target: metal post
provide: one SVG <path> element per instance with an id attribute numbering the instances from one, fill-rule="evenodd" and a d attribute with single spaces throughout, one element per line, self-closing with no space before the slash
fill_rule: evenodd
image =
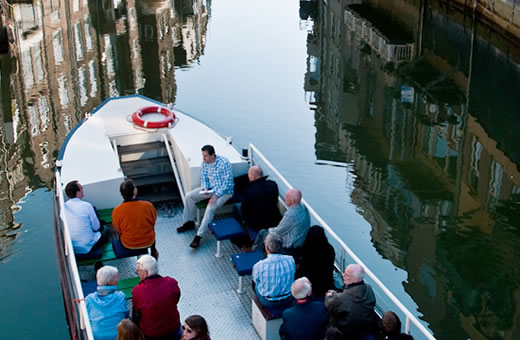
<path id="1" fill-rule="evenodd" d="M 219 240 L 217 240 L 217 250 L 215 254 L 215 257 L 220 258 L 222 257 L 221 250 L 221 245 Z"/>
<path id="2" fill-rule="evenodd" d="M 239 276 L 239 280 L 238 289 L 236 290 L 238 294 L 242 294 L 244 293 L 243 286 L 243 277 L 241 276 Z"/>

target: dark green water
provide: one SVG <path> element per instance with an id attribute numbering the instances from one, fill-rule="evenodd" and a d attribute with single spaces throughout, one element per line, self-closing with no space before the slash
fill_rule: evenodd
<path id="1" fill-rule="evenodd" d="M 19 44 L 13 57 L 1 57 L 0 154 L 0 288 L 0 338 L 58 339 L 67 337 L 52 231 L 52 184 L 54 160 L 65 136 L 83 115 L 107 97 L 137 92 L 164 102 L 171 102 L 233 139 L 238 147 L 254 142 L 294 186 L 301 188 L 306 199 L 406 306 L 428 323 L 438 339 L 519 339 L 520 186 L 519 155 L 520 50 L 517 43 L 455 11 L 422 1 L 369 1 L 349 8 L 350 1 L 331 0 L 312 4 L 293 1 L 120 1 L 114 8 L 101 1 L 27 4 L 17 4 Z M 368 38 L 346 19 L 345 8 L 394 44 L 410 43 L 410 54 L 399 63 L 388 61 L 396 55 L 375 51 Z"/>

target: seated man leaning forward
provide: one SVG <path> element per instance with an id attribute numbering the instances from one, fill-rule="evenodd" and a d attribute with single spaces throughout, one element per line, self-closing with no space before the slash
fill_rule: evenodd
<path id="1" fill-rule="evenodd" d="M 324 339 L 328 322 L 327 311 L 322 301 L 318 300 L 313 300 L 312 295 L 312 287 L 311 282 L 305 277 L 297 279 L 292 285 L 291 290 L 292 294 L 296 301 L 295 305 L 285 310 L 282 316 L 283 322 L 279 330 L 279 333 L 282 340 L 312 340 L 316 339 L 320 340 Z"/>
<path id="2" fill-rule="evenodd" d="M 82 185 L 76 180 L 68 183 L 65 188 L 65 192 L 69 200 L 65 202 L 65 211 L 72 241 L 73 248 L 76 255 L 84 255 L 88 258 L 88 253 L 95 247 L 99 247 L 108 240 L 108 233 L 107 229 L 102 227 L 94 209 L 91 203 L 82 200 L 84 193 Z"/>
<path id="3" fill-rule="evenodd" d="M 276 233 L 282 238 L 283 244 L 283 253 L 293 254 L 295 248 L 300 248 L 303 244 L 305 240 L 307 232 L 310 227 L 310 217 L 307 208 L 301 203 L 302 195 L 300 190 L 296 189 L 290 189 L 285 196 L 285 201 L 289 208 L 288 208 L 279 224 L 275 227 L 260 231 L 252 248 L 256 250 L 262 248 L 263 241 L 268 233 Z"/>
<path id="4" fill-rule="evenodd" d="M 278 201 L 279 193 L 277 184 L 273 181 L 267 180 L 267 176 L 263 176 L 263 172 L 260 166 L 253 166 L 249 168 L 248 177 L 250 182 L 245 189 L 243 200 L 240 206 L 241 219 L 247 227 L 257 231 L 261 229 L 265 229 L 276 226 L 280 222 L 281 216 L 278 207 Z"/>
<path id="5" fill-rule="evenodd" d="M 151 248 L 151 255 L 158 259 L 159 254 L 155 246 L 155 233 L 154 228 L 157 216 L 157 212 L 153 205 L 149 202 L 136 199 L 137 193 L 137 189 L 133 180 L 129 179 L 123 182 L 120 186 L 121 195 L 123 196 L 124 202 L 115 208 L 112 213 L 113 225 L 120 237 L 120 241 L 125 248 L 130 249 L 136 249 Z"/>
<path id="6" fill-rule="evenodd" d="M 97 282 L 97 291 L 88 295 L 85 299 L 86 306 L 91 324 L 95 340 L 114 340 L 117 336 L 117 327 L 120 321 L 129 316 L 125 294 L 121 291 L 117 291 L 118 273 L 117 268 L 110 266 L 104 266 L 98 270 L 96 274 Z"/>
<path id="7" fill-rule="evenodd" d="M 364 339 L 374 333 L 378 328 L 378 317 L 374 310 L 376 302 L 375 296 L 371 286 L 367 284 L 363 281 L 364 275 L 364 270 L 362 266 L 358 264 L 349 264 L 343 274 L 345 286 L 342 292 L 338 293 L 332 290 L 327 292 L 325 299 L 325 305 L 328 311 L 329 319 L 329 325 L 337 328 L 344 334 L 348 334 L 350 339 Z"/>
<path id="8" fill-rule="evenodd" d="M 160 339 L 163 340 L 179 340 L 182 334 L 179 313 L 177 307 L 180 297 L 180 290 L 176 280 L 168 276 L 164 277 L 159 275 L 158 263 L 156 259 L 148 255 L 143 255 L 137 262 L 137 272 L 141 280 L 139 284 L 132 291 L 132 298 L 133 306 L 132 319 L 139 327 L 148 340 Z"/>
<path id="9" fill-rule="evenodd" d="M 201 148 L 203 161 L 201 167 L 200 176 L 201 186 L 191 191 L 186 194 L 183 216 L 184 224 L 176 229 L 179 232 L 195 229 L 195 225 L 194 221 L 196 214 L 196 203 L 204 200 L 209 199 L 203 218 L 196 235 L 189 247 L 196 248 L 200 245 L 201 237 L 208 228 L 208 224 L 212 221 L 216 210 L 232 197 L 234 184 L 232 169 L 231 164 L 227 158 L 216 155 L 213 146 L 206 145 Z"/>
<path id="10" fill-rule="evenodd" d="M 281 313 L 285 309 L 291 306 L 294 301 L 291 295 L 291 285 L 294 280 L 295 270 L 295 262 L 292 256 L 279 254 L 282 247 L 282 239 L 276 234 L 270 232 L 265 239 L 265 250 L 267 253 L 267 258 L 258 262 L 253 266 L 252 275 L 256 293 L 261 303 L 275 314 Z"/>

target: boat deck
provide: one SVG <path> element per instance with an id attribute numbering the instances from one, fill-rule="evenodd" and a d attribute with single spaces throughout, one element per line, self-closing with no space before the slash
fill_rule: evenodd
<path id="1" fill-rule="evenodd" d="M 189 244 L 195 235 L 195 230 L 179 234 L 175 229 L 182 224 L 182 203 L 170 203 L 157 204 L 158 216 L 155 228 L 156 232 L 156 245 L 159 252 L 159 273 L 163 276 L 169 276 L 175 278 L 179 283 L 181 291 L 181 297 L 178 306 L 181 322 L 187 317 L 193 314 L 199 314 L 207 320 L 212 340 L 227 339 L 259 339 L 251 323 L 251 297 L 253 293 L 250 282 L 250 276 L 244 278 L 244 294 L 238 294 L 235 290 L 238 285 L 238 275 L 229 259 L 232 254 L 240 252 L 240 249 L 228 241 L 221 241 L 222 258 L 218 258 L 214 256 L 216 249 L 216 239 L 209 233 L 203 237 L 200 247 L 196 250 L 190 248 Z M 107 265 L 117 266 L 121 279 L 136 277 L 136 257 L 103 262 Z M 80 276 L 82 280 L 95 280 L 94 266 L 82 266 L 80 270 Z M 131 299 L 127 302 L 131 311 Z M 219 214 L 218 218 L 227 217 Z"/>

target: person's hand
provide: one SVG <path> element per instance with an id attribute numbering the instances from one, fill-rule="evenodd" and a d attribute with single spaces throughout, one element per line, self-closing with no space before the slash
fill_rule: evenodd
<path id="1" fill-rule="evenodd" d="M 209 204 L 215 204 L 217 200 L 218 196 L 214 194 L 213 194 L 209 200 Z"/>

